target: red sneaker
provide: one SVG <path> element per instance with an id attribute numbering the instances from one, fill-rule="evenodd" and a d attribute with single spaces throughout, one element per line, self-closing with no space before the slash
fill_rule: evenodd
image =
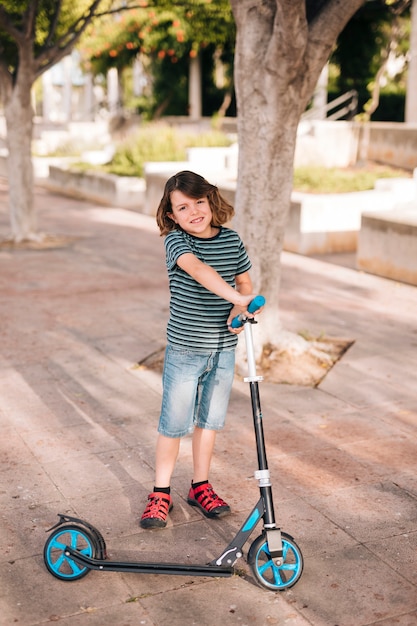
<path id="1" fill-rule="evenodd" d="M 173 508 L 172 500 L 170 495 L 160 492 L 154 492 L 148 495 L 148 503 L 142 516 L 140 522 L 140 526 L 145 529 L 154 528 L 164 528 L 167 523 L 166 519 L 168 514 Z"/>
<path id="2" fill-rule="evenodd" d="M 211 484 L 207 483 L 195 488 L 191 486 L 187 501 L 190 505 L 198 507 L 207 518 L 219 518 L 228 515 L 230 512 L 230 506 L 215 493 Z"/>

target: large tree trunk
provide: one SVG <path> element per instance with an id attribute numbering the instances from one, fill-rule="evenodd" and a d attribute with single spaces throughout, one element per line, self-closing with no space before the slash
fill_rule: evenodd
<path id="1" fill-rule="evenodd" d="M 36 227 L 33 203 L 33 168 L 31 154 L 31 149 L 33 122 L 33 114 L 31 104 L 31 87 L 34 81 L 30 64 L 24 59 L 18 74 L 18 78 L 13 87 L 5 90 L 5 114 L 7 130 L 8 164 L 9 199 L 12 237 L 16 242 L 39 237 L 36 234 Z"/>
<path id="2" fill-rule="evenodd" d="M 31 147 L 33 124 L 33 114 L 31 102 L 31 90 L 36 78 L 70 53 L 87 27 L 98 16 L 99 6 L 103 0 L 91 0 L 88 6 L 75 12 L 64 11 L 60 2 L 56 2 L 53 10 L 48 10 L 55 4 L 36 1 L 19 3 L 0 3 L 0 25 L 2 33 L 6 33 L 12 44 L 10 48 L 1 46 L 0 63 L 0 94 L 5 110 L 7 133 L 10 215 L 12 234 L 15 241 L 41 238 L 36 232 L 36 228 L 33 201 L 33 169 L 31 157 Z M 113 7 L 109 6 L 108 11 L 112 12 Z"/>
<path id="3" fill-rule="evenodd" d="M 305 0 L 272 0 L 256 4 L 249 0 L 231 0 L 237 28 L 235 59 L 235 82 L 238 110 L 238 129 L 239 147 L 238 180 L 236 198 L 236 226 L 246 245 L 253 264 L 253 277 L 256 290 L 266 297 L 268 305 L 262 314 L 262 323 L 259 329 L 261 346 L 269 344 L 287 347 L 288 334 L 280 327 L 278 309 L 281 270 L 280 259 L 291 198 L 294 153 L 299 119 L 314 91 L 317 81 L 340 31 L 364 0 L 353 0 L 349 3 L 341 3 L 336 0 L 325 0 L 307 17 Z M 299 348 L 299 341 L 293 336 L 294 347 Z"/>
<path id="4" fill-rule="evenodd" d="M 240 18 L 237 22 L 237 35 L 235 59 L 235 79 L 238 109 L 239 158 L 236 203 L 237 214 L 236 223 L 253 263 L 253 276 L 257 291 L 267 298 L 268 305 L 262 315 L 262 335 L 261 344 L 270 343 L 277 345 L 279 331 L 278 304 L 281 272 L 280 259 L 291 196 L 293 172 L 293 163 L 298 122 L 305 105 L 303 82 L 307 69 L 304 58 L 308 37 L 307 22 L 296 18 L 298 7 L 288 8 L 295 15 L 290 20 L 287 15 L 284 20 L 278 15 L 279 10 L 270 3 L 270 10 L 263 4 L 263 10 L 256 13 L 249 7 L 246 15 L 240 6 Z M 285 25 L 277 24 L 281 18 Z M 291 31 L 286 27 L 292 22 Z"/>

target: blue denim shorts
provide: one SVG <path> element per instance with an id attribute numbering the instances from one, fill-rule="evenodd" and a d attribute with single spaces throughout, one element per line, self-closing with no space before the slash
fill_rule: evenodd
<path id="1" fill-rule="evenodd" d="M 235 349 L 217 352 L 203 353 L 174 348 L 168 344 L 166 348 L 163 375 L 163 397 L 158 432 L 165 436 L 179 438 L 193 431 L 195 427 L 213 430 L 221 430 L 224 425 L 234 376 L 235 354 Z"/>

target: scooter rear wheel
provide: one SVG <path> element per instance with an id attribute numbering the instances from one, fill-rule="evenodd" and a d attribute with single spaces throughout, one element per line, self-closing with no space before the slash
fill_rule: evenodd
<path id="1" fill-rule="evenodd" d="M 289 588 L 296 584 L 302 574 L 303 568 L 303 557 L 300 549 L 292 537 L 286 533 L 282 532 L 283 559 L 282 564 L 277 564 L 271 556 L 269 550 L 266 535 L 262 534 L 254 540 L 250 547 L 248 555 L 248 562 L 255 578 L 259 585 L 273 591 L 281 591 Z"/>
<path id="2" fill-rule="evenodd" d="M 85 528 L 74 525 L 64 525 L 59 527 L 50 535 L 45 544 L 44 549 L 44 561 L 47 568 L 52 575 L 62 580 L 69 581 L 77 580 L 85 576 L 91 570 L 87 567 L 83 567 L 78 564 L 69 556 L 65 555 L 65 548 L 70 547 L 89 557 L 94 558 L 98 552 L 98 548 L 95 537 L 88 531 Z"/>

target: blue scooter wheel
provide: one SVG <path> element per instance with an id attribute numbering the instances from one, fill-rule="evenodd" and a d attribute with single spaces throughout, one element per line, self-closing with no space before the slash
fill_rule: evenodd
<path id="1" fill-rule="evenodd" d="M 282 563 L 278 564 L 271 556 L 269 550 L 265 533 L 261 535 L 254 540 L 250 547 L 248 555 L 248 563 L 250 566 L 257 583 L 261 586 L 273 591 L 281 591 L 289 588 L 296 584 L 302 574 L 303 568 L 303 557 L 300 549 L 292 537 L 286 533 L 281 532 L 283 551 Z"/>
<path id="2" fill-rule="evenodd" d="M 95 539 L 90 533 L 83 528 L 73 525 L 65 525 L 59 527 L 50 535 L 45 544 L 44 549 L 44 561 L 47 568 L 50 573 L 57 578 L 67 581 L 72 581 L 77 580 L 85 576 L 91 570 L 87 567 L 81 566 L 64 553 L 67 546 L 89 557 L 94 558 L 98 551 Z"/>

